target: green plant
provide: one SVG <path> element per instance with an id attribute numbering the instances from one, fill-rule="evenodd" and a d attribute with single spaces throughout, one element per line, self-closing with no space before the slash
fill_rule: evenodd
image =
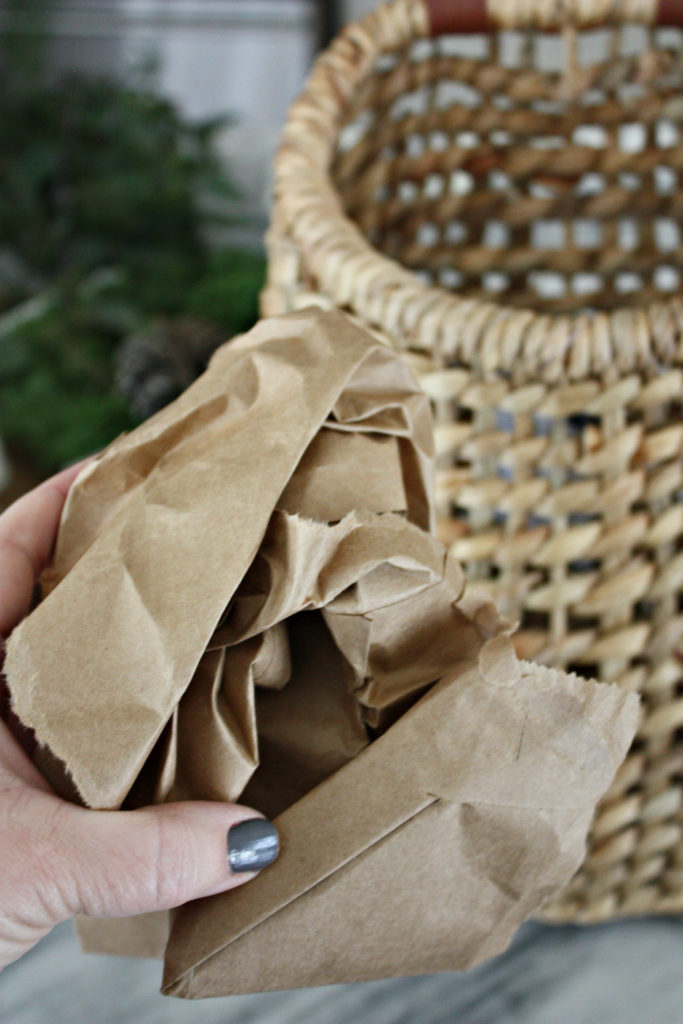
<path id="1" fill-rule="evenodd" d="M 185 301 L 185 309 L 188 313 L 211 320 L 230 334 L 244 331 L 252 326 L 258 314 L 258 293 L 263 282 L 264 272 L 264 261 L 261 253 L 242 249 L 223 249 L 210 254 L 206 270 L 188 291 Z"/>
<path id="2" fill-rule="evenodd" d="M 134 423 L 124 398 L 112 385 L 111 370 L 114 342 L 88 314 L 87 308 L 72 293 L 55 291 L 35 306 L 35 314 L 16 324 L 9 334 L 0 335 L 0 434 L 44 472 L 50 472 L 72 460 L 101 448 L 122 431 L 130 428 Z"/>
<path id="3" fill-rule="evenodd" d="M 235 195 L 212 148 L 215 133 L 224 121 L 188 124 L 171 102 L 156 95 L 149 84 L 133 89 L 111 81 L 72 76 L 51 87 L 25 85 L 10 77 L 1 78 L 0 129 L 0 235 L 5 245 L 36 271 L 53 277 L 120 261 L 144 277 L 161 264 L 171 280 L 165 291 L 154 285 L 148 297 L 142 280 L 141 303 L 175 305 L 178 286 L 201 271 L 203 247 L 196 200 L 199 191 L 208 189 L 230 197 Z"/>
<path id="4" fill-rule="evenodd" d="M 249 327 L 257 317 L 257 298 L 265 266 L 259 253 L 211 250 L 206 240 L 211 228 L 235 221 L 217 211 L 221 200 L 237 194 L 216 152 L 215 137 L 225 118 L 190 124 L 170 101 L 155 94 L 148 76 L 133 86 L 75 76 L 47 87 L 30 77 L 5 72 L 0 78 L 0 308 L 0 398 L 0 433 L 46 472 L 101 446 L 135 422 L 130 403 L 116 388 L 115 377 L 116 354 L 125 338 L 143 332 L 161 317 L 169 323 L 188 314 L 209 324 L 224 338 Z M 168 397 L 188 382 L 170 380 L 162 393 Z"/>

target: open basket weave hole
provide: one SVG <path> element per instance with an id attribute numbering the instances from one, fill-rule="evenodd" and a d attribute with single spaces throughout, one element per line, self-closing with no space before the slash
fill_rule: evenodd
<path id="1" fill-rule="evenodd" d="M 354 98 L 340 134 L 332 176 L 347 213 L 375 248 L 413 271 L 424 281 L 473 298 L 494 298 L 512 306 L 559 312 L 641 305 L 680 291 L 683 250 L 679 229 L 682 205 L 680 189 L 683 49 L 677 29 L 648 31 L 643 26 L 551 37 L 508 32 L 484 36 L 451 36 L 421 41 L 383 59 Z"/>
<path id="2" fill-rule="evenodd" d="M 515 640 L 520 656 L 617 683 L 642 694 L 643 712 L 638 738 L 596 816 L 584 865 L 560 900 L 545 908 L 548 919 L 597 920 L 618 914 L 683 911 L 683 304 L 682 300 L 683 44 L 680 29 L 629 24 L 549 33 L 510 31 L 431 38 L 422 0 L 394 0 L 346 31 L 318 61 L 303 95 L 292 108 L 279 151 L 263 313 L 278 313 L 315 303 L 340 306 L 402 350 L 432 401 L 435 418 L 439 534 L 463 563 L 470 580 L 491 593 L 504 615 L 521 624 Z"/>

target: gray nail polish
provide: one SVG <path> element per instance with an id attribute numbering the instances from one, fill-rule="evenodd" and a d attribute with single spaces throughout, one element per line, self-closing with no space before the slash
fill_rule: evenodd
<path id="1" fill-rule="evenodd" d="M 243 821 L 231 827 L 228 833 L 228 860 L 232 872 L 258 871 L 272 863 L 279 854 L 279 838 L 276 829 L 268 820 L 258 818 Z"/>

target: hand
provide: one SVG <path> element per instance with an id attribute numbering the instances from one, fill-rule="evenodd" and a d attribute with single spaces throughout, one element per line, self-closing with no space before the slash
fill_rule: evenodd
<path id="1" fill-rule="evenodd" d="M 184 802 L 126 812 L 92 811 L 58 799 L 31 761 L 18 738 L 26 739 L 16 721 L 7 712 L 0 722 L 0 969 L 21 956 L 56 924 L 78 913 L 104 917 L 129 915 L 175 907 L 193 899 L 227 890 L 249 880 L 278 855 L 277 833 L 257 812 L 241 806 L 208 802 Z M 29 610 L 34 584 L 50 560 L 65 498 L 82 462 L 45 482 L 0 515 L 0 637 L 5 637 Z M 254 823 L 231 831 L 229 865 L 226 837 L 234 825 L 250 820 Z"/>

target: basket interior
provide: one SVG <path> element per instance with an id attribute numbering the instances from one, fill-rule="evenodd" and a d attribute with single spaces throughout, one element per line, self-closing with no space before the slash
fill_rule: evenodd
<path id="1" fill-rule="evenodd" d="M 546 312 L 616 309 L 664 299 L 680 291 L 683 266 L 681 174 L 683 170 L 683 33 L 678 29 L 648 29 L 630 25 L 618 29 L 548 35 L 503 32 L 489 36 L 454 36 L 421 41 L 400 52 L 384 56 L 356 94 L 340 134 L 332 173 L 346 210 L 376 249 L 414 271 L 422 280 L 468 296 Z"/>

